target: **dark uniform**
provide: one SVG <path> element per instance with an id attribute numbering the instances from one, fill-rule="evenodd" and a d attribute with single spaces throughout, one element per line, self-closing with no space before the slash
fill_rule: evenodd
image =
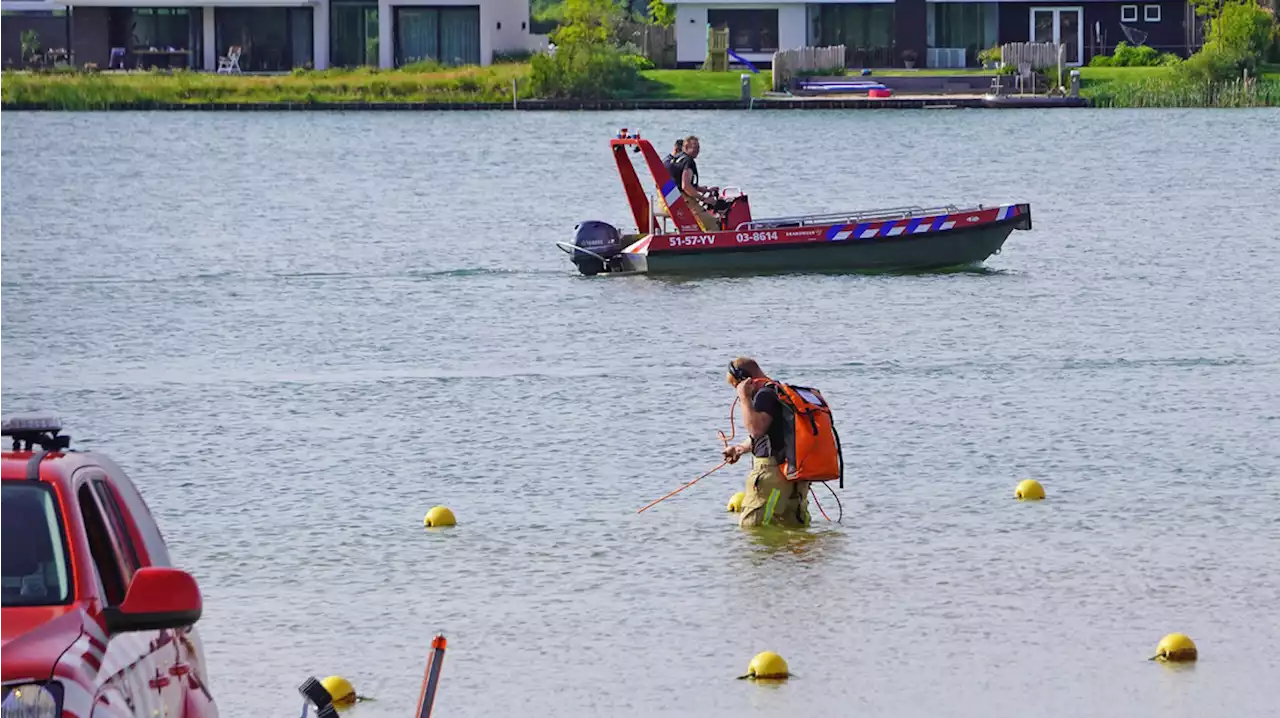
<path id="1" fill-rule="evenodd" d="M 683 174 L 686 168 L 692 171 L 692 184 L 696 186 L 699 181 L 697 165 L 695 160 L 682 152 L 673 158 L 668 170 L 678 189 L 685 195 L 688 205 L 698 219 L 704 231 L 718 231 L 722 229 L 719 217 L 709 212 L 700 199 L 684 191 L 682 180 Z"/>

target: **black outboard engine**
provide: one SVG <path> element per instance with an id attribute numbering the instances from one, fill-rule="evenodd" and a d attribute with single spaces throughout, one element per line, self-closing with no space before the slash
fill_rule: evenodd
<path id="1" fill-rule="evenodd" d="M 606 262 L 624 249 L 622 237 L 618 229 L 604 221 L 588 220 L 576 225 L 573 243 L 578 249 L 574 249 L 571 254 L 571 260 L 582 274 L 590 276 L 607 270 Z"/>

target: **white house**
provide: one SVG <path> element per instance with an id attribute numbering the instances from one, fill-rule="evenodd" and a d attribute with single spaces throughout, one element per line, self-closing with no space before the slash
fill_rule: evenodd
<path id="1" fill-rule="evenodd" d="M 286 71 L 300 67 L 375 66 L 391 68 L 429 59 L 448 65 L 489 65 L 496 54 L 536 49 L 538 40 L 530 34 L 528 0 L 219 0 L 213 4 L 197 4 L 189 0 L 142 0 L 147 6 L 139 8 L 137 0 L 61 0 L 70 10 L 70 43 L 75 64 L 96 63 L 101 69 L 176 66 L 207 70 L 217 70 L 221 57 L 230 59 L 232 46 L 239 46 L 238 68 L 246 72 Z"/>

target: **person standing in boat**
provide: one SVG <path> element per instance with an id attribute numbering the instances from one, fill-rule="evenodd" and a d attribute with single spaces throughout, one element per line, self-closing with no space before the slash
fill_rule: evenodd
<path id="1" fill-rule="evenodd" d="M 698 185 L 698 172 L 696 158 L 700 152 L 700 142 L 696 136 L 690 135 L 684 139 L 681 153 L 675 156 L 670 169 L 672 178 L 686 198 L 688 204 L 705 231 L 717 231 L 721 229 L 719 219 L 707 209 L 706 204 L 714 204 L 714 187 L 702 187 Z"/>
<path id="2" fill-rule="evenodd" d="M 747 477 L 739 525 L 745 527 L 772 525 L 792 527 L 807 527 L 810 523 L 808 500 L 810 482 L 787 480 L 778 464 L 786 455 L 787 434 L 777 390 L 768 384 L 769 380 L 753 358 L 739 356 L 728 365 L 727 382 L 736 389 L 748 436 L 743 442 L 725 448 L 723 454 L 727 463 L 736 463 L 739 458 L 750 451 L 753 458 L 752 468 Z"/>

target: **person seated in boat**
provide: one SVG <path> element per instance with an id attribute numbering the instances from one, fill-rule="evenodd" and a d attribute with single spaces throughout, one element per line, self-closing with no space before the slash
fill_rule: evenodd
<path id="1" fill-rule="evenodd" d="M 663 160 L 664 167 L 670 175 L 673 172 L 672 165 L 675 160 L 682 152 L 684 138 L 679 138 L 675 140 L 673 151 L 666 156 Z"/>
<path id="2" fill-rule="evenodd" d="M 721 221 L 707 206 L 714 207 L 718 204 L 718 187 L 705 187 L 698 185 L 698 171 L 696 159 L 700 152 L 700 142 L 696 136 L 690 135 L 684 139 L 681 153 L 674 158 L 671 168 L 672 179 L 680 189 L 703 229 L 709 231 L 721 230 Z"/>

